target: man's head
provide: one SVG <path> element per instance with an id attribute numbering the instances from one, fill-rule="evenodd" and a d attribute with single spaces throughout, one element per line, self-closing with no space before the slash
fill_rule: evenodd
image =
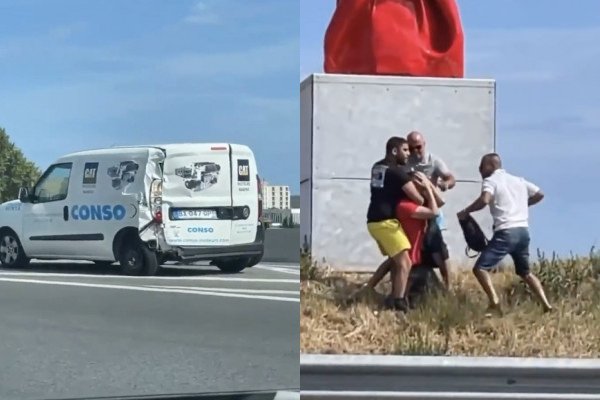
<path id="1" fill-rule="evenodd" d="M 397 163 L 402 165 L 406 164 L 409 154 L 408 143 L 404 138 L 398 137 L 391 137 L 386 144 L 386 158 L 390 159 L 394 159 Z"/>
<path id="2" fill-rule="evenodd" d="M 425 149 L 426 143 L 422 134 L 416 131 L 413 131 L 408 134 L 407 138 L 410 154 L 416 156 L 419 160 L 423 159 L 426 153 Z"/>
<path id="3" fill-rule="evenodd" d="M 502 164 L 501 159 L 499 155 L 495 153 L 490 153 L 483 156 L 480 163 L 479 171 L 483 179 L 484 179 L 490 176 L 498 169 L 502 168 Z"/>

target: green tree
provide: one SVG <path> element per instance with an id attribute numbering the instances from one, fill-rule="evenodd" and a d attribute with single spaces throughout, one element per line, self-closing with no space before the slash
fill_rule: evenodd
<path id="1" fill-rule="evenodd" d="M 41 173 L 37 166 L 32 162 L 27 160 L 19 148 L 12 143 L 8 135 L 3 128 L 0 128 L 0 202 L 16 199 L 18 195 L 18 191 L 21 186 L 30 186 L 37 181 Z"/>

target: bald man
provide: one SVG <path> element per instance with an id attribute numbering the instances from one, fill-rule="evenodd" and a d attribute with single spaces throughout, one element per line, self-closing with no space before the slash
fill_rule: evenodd
<path id="1" fill-rule="evenodd" d="M 488 297 L 489 303 L 489 311 L 501 312 L 499 300 L 487 271 L 495 267 L 505 256 L 510 255 L 514 263 L 516 274 L 522 278 L 537 296 L 542 304 L 545 311 L 551 311 L 552 307 L 549 303 L 539 280 L 530 272 L 529 257 L 529 244 L 530 244 L 528 207 L 539 203 L 544 196 L 539 187 L 521 177 L 516 177 L 503 170 L 500 156 L 494 152 L 482 157 L 479 168 L 483 181 L 481 194 L 473 203 L 458 213 L 458 218 L 462 220 L 469 214 L 480 210 L 489 205 L 490 211 L 493 218 L 493 237 L 476 262 L 473 271 L 477 279 Z"/>
<path id="2" fill-rule="evenodd" d="M 407 138 L 410 154 L 407 165 L 414 168 L 419 171 L 424 173 L 441 191 L 445 191 L 451 189 L 455 186 L 455 177 L 441 158 L 427 151 L 427 144 L 423 135 L 417 131 L 413 131 L 408 134 Z"/>
<path id="3" fill-rule="evenodd" d="M 417 131 L 412 131 L 407 136 L 410 155 L 407 162 L 408 167 L 425 174 L 431 181 L 438 190 L 445 191 L 451 189 L 455 186 L 455 177 L 441 158 L 427 151 L 427 144 L 423 135 Z M 444 227 L 444 219 L 443 212 L 441 209 L 438 215 L 430 220 L 424 242 L 424 250 L 428 264 L 432 262 L 439 268 L 445 283 L 448 288 L 450 284 L 450 277 L 447 262 L 449 258 L 448 250 L 442 234 Z"/>

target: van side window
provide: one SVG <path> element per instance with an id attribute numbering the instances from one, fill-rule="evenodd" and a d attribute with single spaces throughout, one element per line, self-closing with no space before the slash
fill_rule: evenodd
<path id="1" fill-rule="evenodd" d="M 34 189 L 35 202 L 39 203 L 57 201 L 66 199 L 68 193 L 68 189 L 72 164 L 70 163 L 66 163 L 64 164 L 57 164 L 50 167 L 39 180 Z"/>

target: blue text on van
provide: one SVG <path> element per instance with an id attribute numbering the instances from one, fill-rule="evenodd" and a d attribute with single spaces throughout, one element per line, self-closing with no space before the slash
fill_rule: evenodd
<path id="1" fill-rule="evenodd" d="M 110 206 L 112 205 L 74 205 L 71 210 L 71 217 L 75 220 L 122 220 L 126 215 L 126 210 L 124 206 L 120 205 Z"/>
<path id="2" fill-rule="evenodd" d="M 190 227 L 186 230 L 190 233 L 213 233 L 214 231 L 215 230 L 211 227 Z"/>

